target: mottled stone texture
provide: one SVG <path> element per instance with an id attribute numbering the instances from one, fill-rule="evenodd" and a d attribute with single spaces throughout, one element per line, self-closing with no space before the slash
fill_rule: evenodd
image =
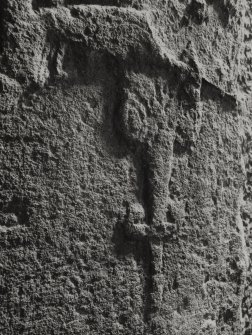
<path id="1" fill-rule="evenodd" d="M 90 335 L 252 335 L 252 235 L 252 9 L 252 0 L 0 0 L 0 7 L 0 302 L 0 334 L 5 335 Z"/>

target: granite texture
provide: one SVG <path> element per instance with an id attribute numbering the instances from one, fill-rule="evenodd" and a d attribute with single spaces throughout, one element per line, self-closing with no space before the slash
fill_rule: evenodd
<path id="1" fill-rule="evenodd" d="M 0 335 L 7 335 L 230 335 L 252 335 L 252 57 L 252 0 L 0 0 Z"/>

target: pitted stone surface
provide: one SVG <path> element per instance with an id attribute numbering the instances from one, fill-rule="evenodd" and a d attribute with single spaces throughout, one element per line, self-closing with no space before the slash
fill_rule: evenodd
<path id="1" fill-rule="evenodd" d="M 175 0 L 171 1 L 151 0 L 2 0 L 0 4 L 0 177 L 0 333 L 4 335 L 82 334 L 165 335 L 250 335 L 252 331 L 251 232 L 251 108 L 251 0 Z"/>

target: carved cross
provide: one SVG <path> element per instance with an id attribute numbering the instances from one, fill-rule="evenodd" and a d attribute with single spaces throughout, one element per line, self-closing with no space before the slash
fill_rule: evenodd
<path id="1" fill-rule="evenodd" d="M 138 158 L 142 161 L 143 186 L 144 192 L 142 204 L 130 204 L 127 209 L 127 213 L 124 223 L 125 234 L 132 240 L 145 240 L 149 249 L 150 259 L 150 280 L 152 288 L 150 294 L 150 309 L 145 318 L 147 333 L 159 330 L 160 334 L 164 334 L 165 326 L 156 322 L 162 301 L 164 283 L 163 268 L 163 248 L 164 240 L 171 238 L 175 229 L 174 224 L 168 221 L 166 216 L 168 195 L 168 188 L 173 152 L 173 146 L 175 129 L 171 130 L 167 125 L 167 112 L 159 110 L 150 117 L 145 125 L 141 122 L 142 112 L 136 101 L 132 101 L 125 91 L 125 83 L 131 80 L 127 75 L 130 69 L 135 68 L 141 69 L 150 68 L 168 77 L 177 78 L 173 85 L 178 101 L 178 109 L 183 109 L 184 102 L 192 104 L 188 107 L 195 109 L 199 98 L 199 89 L 200 83 L 198 70 L 192 64 L 190 57 L 188 62 L 176 60 L 160 43 L 150 20 L 149 12 L 136 10 L 132 8 L 118 8 L 111 6 L 86 6 L 76 6 L 52 8 L 40 8 L 41 21 L 45 20 L 47 28 L 49 26 L 54 39 L 64 43 L 68 41 L 74 41 L 83 45 L 89 50 L 94 50 L 106 54 L 115 59 L 122 74 L 120 86 L 122 87 L 123 102 L 118 113 L 119 131 L 134 149 L 141 153 Z M 53 57 L 57 75 L 63 75 L 62 62 L 64 55 L 64 48 L 60 48 Z"/>
<path id="2" fill-rule="evenodd" d="M 141 163 L 139 172 L 142 184 L 140 197 L 141 199 L 139 203 L 128 204 L 127 209 L 126 216 L 123 221 L 124 231 L 128 239 L 132 241 L 144 241 L 144 245 L 149 248 L 146 252 L 149 256 L 148 263 L 149 271 L 147 280 L 149 287 L 147 294 L 151 295 L 146 300 L 150 305 L 145 317 L 147 333 L 167 334 L 165 321 L 159 316 L 162 304 L 164 284 L 163 265 L 163 260 L 164 242 L 176 236 L 176 227 L 174 222 L 169 222 L 169 215 L 167 215 L 169 192 L 168 186 L 171 173 L 173 156 L 173 146 L 175 141 L 176 131 L 176 115 L 170 115 L 170 111 L 160 104 L 149 109 L 142 104 L 143 97 L 139 97 L 133 93 L 135 85 L 140 85 L 138 80 L 133 80 L 138 76 L 130 75 L 124 89 L 124 100 L 120 109 L 119 118 L 119 130 L 124 137 L 131 148 L 133 153 Z M 153 100 L 156 91 L 148 90 L 147 85 L 143 83 L 143 87 L 147 90 L 149 99 Z M 180 110 L 179 101 L 172 108 L 177 107 L 177 114 L 185 112 L 182 107 Z M 197 91 L 197 83 L 191 83 L 192 87 Z M 196 110 L 197 105 L 196 101 L 193 101 L 193 106 Z"/>

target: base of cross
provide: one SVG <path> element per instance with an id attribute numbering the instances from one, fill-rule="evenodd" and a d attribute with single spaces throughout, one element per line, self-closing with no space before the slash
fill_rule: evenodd
<path id="1" fill-rule="evenodd" d="M 151 293 L 151 303 L 152 305 L 150 309 L 150 312 L 146 321 L 145 331 L 144 334 L 147 335 L 167 335 L 168 331 L 167 320 L 165 320 L 162 316 L 163 294 L 164 287 L 165 281 L 165 277 L 162 273 L 158 273 L 152 276 L 153 289 Z M 162 248 L 160 245 L 160 249 Z"/>
<path id="2" fill-rule="evenodd" d="M 154 221 L 150 224 L 146 224 L 144 206 L 135 203 L 127 207 L 127 214 L 124 220 L 124 232 L 128 239 L 132 241 L 145 241 L 149 247 L 149 252 L 147 252 L 150 256 L 148 260 L 149 264 L 147 265 L 149 271 L 145 280 L 148 282 L 148 290 L 144 293 L 148 295 L 144 299 L 148 304 L 146 310 L 148 311 L 145 319 L 146 328 L 144 334 L 149 335 L 157 334 L 158 335 L 167 335 L 167 323 L 161 316 L 162 311 L 163 295 L 165 280 L 163 268 L 163 262 L 164 240 L 174 238 L 176 234 L 176 227 L 174 223 L 164 222 L 159 223 Z"/>

